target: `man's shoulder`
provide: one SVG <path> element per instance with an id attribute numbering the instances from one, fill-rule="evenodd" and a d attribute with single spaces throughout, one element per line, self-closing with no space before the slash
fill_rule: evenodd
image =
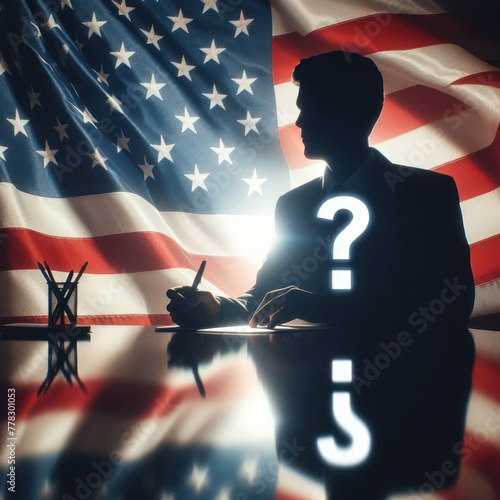
<path id="1" fill-rule="evenodd" d="M 377 152 L 376 159 L 377 163 L 388 186 L 392 192 L 402 191 L 407 193 L 408 191 L 425 189 L 426 191 L 433 190 L 456 190 L 455 181 L 451 176 L 422 168 L 393 163 L 379 152 Z"/>
<path id="2" fill-rule="evenodd" d="M 319 193 L 321 193 L 322 187 L 322 178 L 318 177 L 298 186 L 293 188 L 282 195 L 280 198 L 282 202 L 294 202 L 297 200 L 302 200 L 310 198 L 316 199 Z"/>

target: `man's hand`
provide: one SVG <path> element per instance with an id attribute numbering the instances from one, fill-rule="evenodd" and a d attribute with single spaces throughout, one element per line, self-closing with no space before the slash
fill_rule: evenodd
<path id="1" fill-rule="evenodd" d="M 222 311 L 221 304 L 218 298 L 208 291 L 195 290 L 190 286 L 180 286 L 168 290 L 166 294 L 170 301 L 167 310 L 170 314 L 174 323 L 184 327 L 204 327 L 216 324 L 220 318 Z"/>
<path id="2" fill-rule="evenodd" d="M 303 290 L 293 286 L 275 290 L 267 293 L 254 314 L 250 321 L 250 326 L 255 327 L 261 325 L 269 328 L 273 328 L 278 325 L 288 322 L 294 319 L 300 319 L 312 322 L 322 323 L 324 314 L 319 295 Z"/>

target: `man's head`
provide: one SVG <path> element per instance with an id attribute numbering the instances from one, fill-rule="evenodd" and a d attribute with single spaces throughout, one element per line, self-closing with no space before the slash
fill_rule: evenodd
<path id="1" fill-rule="evenodd" d="M 358 54 L 339 51 L 335 51 L 302 60 L 296 67 L 291 78 L 300 87 L 297 102 L 300 112 L 297 124 L 302 130 L 306 156 L 313 158 L 324 158 L 323 147 L 346 147 L 351 143 L 367 139 L 381 112 L 384 97 L 382 77 L 377 67 L 370 59 Z"/>

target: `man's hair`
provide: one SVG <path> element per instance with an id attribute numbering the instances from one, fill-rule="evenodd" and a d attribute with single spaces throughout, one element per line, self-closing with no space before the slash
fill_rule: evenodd
<path id="1" fill-rule="evenodd" d="M 292 73 L 292 81 L 317 95 L 326 108 L 331 104 L 341 102 L 348 106 L 358 113 L 363 113 L 370 121 L 372 126 L 379 117 L 382 107 L 384 98 L 383 81 L 380 71 L 372 60 L 359 54 L 340 51 L 334 51 L 301 60 Z"/>

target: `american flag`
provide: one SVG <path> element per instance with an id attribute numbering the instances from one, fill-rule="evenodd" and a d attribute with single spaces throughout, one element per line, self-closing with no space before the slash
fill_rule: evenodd
<path id="1" fill-rule="evenodd" d="M 46 346 L 2 343 L 2 385 L 17 388 L 19 477 L 20 498 L 79 498 L 77 477 L 83 481 L 115 450 L 125 457 L 92 493 L 105 498 L 219 499 L 252 497 L 272 498 L 294 493 L 299 498 L 318 498 L 315 485 L 305 484 L 288 493 L 273 454 L 272 435 L 258 434 L 251 402 L 265 407 L 251 362 L 241 353 L 214 368 L 206 368 L 207 394 L 217 398 L 200 403 L 190 374 L 164 370 L 167 337 L 155 337 L 142 325 L 167 324 L 165 289 L 191 282 L 202 259 L 208 259 L 203 288 L 235 296 L 251 286 L 271 235 L 274 201 L 283 192 L 321 174 L 323 167 L 304 158 L 298 129 L 294 128 L 296 87 L 289 80 L 293 68 L 300 58 L 335 49 L 364 53 L 377 63 L 385 79 L 386 103 L 370 142 L 391 160 L 452 175 L 457 183 L 471 255 L 477 294 L 473 317 L 493 325 L 500 312 L 500 149 L 498 143 L 500 68 L 499 8 L 484 2 L 449 4 L 430 1 L 409 2 L 353 0 L 229 0 L 156 1 L 152 0 L 20 0 L 0 2 L 0 279 L 2 323 L 47 321 L 46 285 L 35 261 L 47 260 L 58 278 L 90 261 L 78 290 L 78 322 L 93 325 L 93 342 L 80 348 L 80 372 L 89 390 L 87 395 L 56 381 L 46 396 L 37 400 L 35 391 L 44 375 Z M 500 498 L 500 431 L 492 430 L 500 412 L 498 384 L 500 345 L 494 334 L 478 330 L 474 333 L 478 350 L 464 452 L 464 467 L 458 487 L 440 498 Z M 239 422 L 239 436 L 232 435 L 230 422 Z M 6 449 L 2 450 L 0 468 L 7 467 Z"/>

